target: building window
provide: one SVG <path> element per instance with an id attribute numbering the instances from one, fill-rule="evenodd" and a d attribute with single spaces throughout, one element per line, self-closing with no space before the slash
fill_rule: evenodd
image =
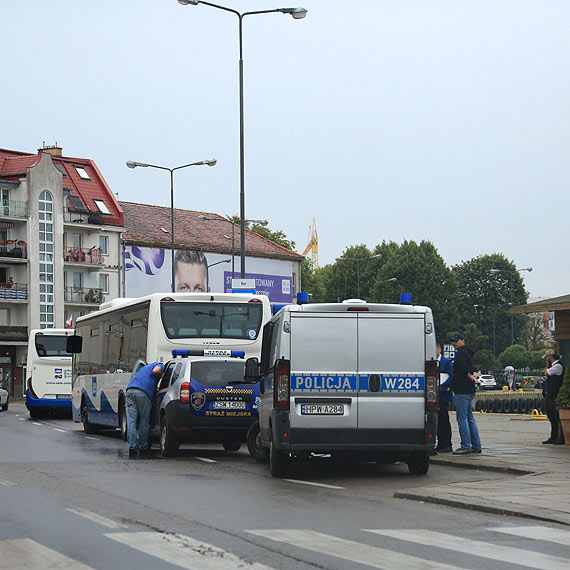
<path id="1" fill-rule="evenodd" d="M 39 275 L 40 297 L 40 328 L 54 328 L 54 302 L 53 289 L 54 275 L 53 252 L 54 241 L 53 222 L 53 199 L 51 195 L 48 191 L 44 191 L 40 194 L 39 201 Z"/>
<path id="2" fill-rule="evenodd" d="M 87 172 L 84 167 L 80 166 L 76 166 L 74 165 L 76 171 L 79 176 L 82 180 L 91 180 Z"/>
<path id="3" fill-rule="evenodd" d="M 108 293 L 109 287 L 109 275 L 105 273 L 100 273 L 99 276 L 99 287 L 102 291 L 104 293 Z"/>
<path id="4" fill-rule="evenodd" d="M 111 213 L 110 211 L 103 200 L 95 199 L 94 198 L 94 202 L 97 207 L 102 214 L 110 215 Z"/>
<path id="5" fill-rule="evenodd" d="M 100 248 L 103 255 L 108 255 L 109 251 L 109 237 L 107 236 L 100 236 L 99 239 L 99 248 Z"/>
<path id="6" fill-rule="evenodd" d="M 0 326 L 11 326 L 11 310 L 6 308 L 0 308 Z"/>

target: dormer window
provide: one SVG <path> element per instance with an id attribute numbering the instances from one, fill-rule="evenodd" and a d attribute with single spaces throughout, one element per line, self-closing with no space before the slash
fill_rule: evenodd
<path id="1" fill-rule="evenodd" d="M 94 198 L 94 202 L 98 209 L 102 214 L 111 215 L 110 211 L 103 200 L 95 199 Z"/>
<path id="2" fill-rule="evenodd" d="M 81 166 L 74 165 L 74 167 L 77 173 L 82 180 L 91 180 L 85 168 Z"/>

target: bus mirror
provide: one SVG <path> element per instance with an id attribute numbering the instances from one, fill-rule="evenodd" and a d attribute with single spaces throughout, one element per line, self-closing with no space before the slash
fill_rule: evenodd
<path id="1" fill-rule="evenodd" d="M 66 346 L 66 351 L 71 354 L 76 354 L 81 353 L 82 349 L 82 337 L 78 335 L 72 335 L 67 337 Z"/>
<path id="2" fill-rule="evenodd" d="M 259 360 L 255 357 L 251 357 L 246 360 L 245 365 L 245 378 L 246 382 L 254 383 L 258 381 L 260 376 L 259 371 Z"/>

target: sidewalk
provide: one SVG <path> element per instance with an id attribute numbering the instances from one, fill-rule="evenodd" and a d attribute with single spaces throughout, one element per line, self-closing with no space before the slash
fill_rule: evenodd
<path id="1" fill-rule="evenodd" d="M 428 486 L 395 493 L 395 497 L 443 504 L 463 508 L 561 523 L 570 525 L 570 446 L 543 445 L 541 442 L 549 437 L 551 424 L 546 420 L 533 419 L 527 415 L 483 414 L 475 413 L 483 447 L 482 454 L 458 456 L 440 454 L 431 458 L 432 464 L 461 468 L 505 472 L 505 478 L 488 484 L 482 476 L 480 481 Z M 459 438 L 454 414 L 450 414 L 452 424 L 454 448 L 459 446 Z"/>

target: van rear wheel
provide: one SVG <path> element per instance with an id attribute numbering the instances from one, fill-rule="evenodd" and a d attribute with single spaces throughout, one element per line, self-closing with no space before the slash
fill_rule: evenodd
<path id="1" fill-rule="evenodd" d="M 411 455 L 407 463 L 410 474 L 424 475 L 428 473 L 429 467 L 429 452 L 422 452 Z"/>
<path id="2" fill-rule="evenodd" d="M 283 477 L 287 474 L 288 469 L 289 465 L 289 455 L 288 453 L 276 450 L 273 441 L 271 443 L 269 456 L 270 468 L 271 475 L 278 478 Z"/>

